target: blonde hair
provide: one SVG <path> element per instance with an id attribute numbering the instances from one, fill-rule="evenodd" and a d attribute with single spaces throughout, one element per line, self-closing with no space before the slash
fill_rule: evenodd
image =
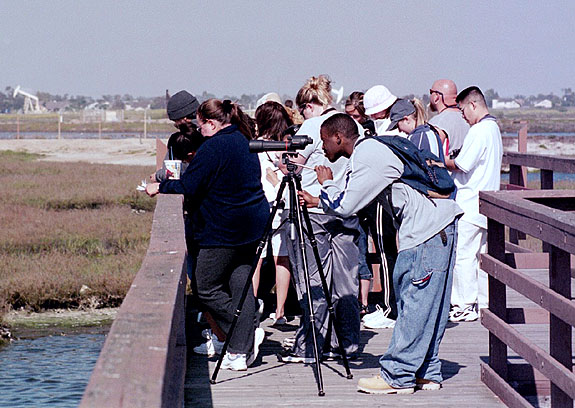
<path id="1" fill-rule="evenodd" d="M 317 77 L 313 77 L 309 78 L 299 91 L 296 97 L 296 103 L 298 107 L 304 104 L 309 103 L 319 105 L 325 108 L 331 105 L 333 100 L 331 93 L 331 81 L 327 75 L 320 75 Z"/>
<path id="2" fill-rule="evenodd" d="M 426 109 L 423 103 L 420 99 L 414 97 L 411 101 L 414 106 L 416 111 L 410 116 L 414 116 L 416 123 L 416 127 L 418 127 L 426 123 L 427 123 L 427 114 Z"/>

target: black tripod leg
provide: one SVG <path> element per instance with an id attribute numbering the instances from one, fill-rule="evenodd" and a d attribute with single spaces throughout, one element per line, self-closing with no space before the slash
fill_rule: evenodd
<path id="1" fill-rule="evenodd" d="M 309 270 L 307 263 L 305 238 L 304 234 L 299 201 L 293 181 L 289 184 L 290 200 L 290 210 L 295 208 L 296 212 L 295 219 L 291 221 L 294 222 L 297 229 L 298 241 L 299 248 L 303 271 L 305 288 L 307 295 L 307 300 L 310 317 L 309 318 L 312 331 L 313 347 L 318 382 L 317 383 L 319 396 L 324 396 L 323 379 L 321 370 L 320 357 L 317 339 L 317 335 L 315 321 L 315 314 L 313 308 Z M 298 180 L 295 178 L 291 178 L 291 180 Z M 320 263 L 317 267 L 321 268 Z"/>
<path id="2" fill-rule="evenodd" d="M 288 178 L 287 176 L 282 179 L 280 187 L 265 228 L 264 233 L 258 245 L 248 278 L 245 284 L 231 324 L 214 371 L 210 380 L 210 384 L 215 384 L 218 373 L 220 369 L 221 365 L 241 312 L 244 303 L 249 292 L 253 276 L 262 253 L 272 228 L 272 223 L 277 211 L 284 190 L 287 183 Z"/>
<path id="3" fill-rule="evenodd" d="M 346 376 L 349 380 L 353 378 L 349 365 L 347 354 L 343 345 L 341 335 L 339 322 L 336 318 L 330 290 L 329 290 L 323 269 L 321 260 L 317 246 L 317 242 L 314 237 L 313 230 L 307 207 L 303 206 L 302 211 L 308 233 L 308 238 L 310 242 L 318 269 L 329 313 L 332 320 L 334 329 L 338 342 L 343 364 L 346 372 Z M 301 191 L 301 183 L 299 179 L 295 178 L 296 187 L 298 191 Z"/>

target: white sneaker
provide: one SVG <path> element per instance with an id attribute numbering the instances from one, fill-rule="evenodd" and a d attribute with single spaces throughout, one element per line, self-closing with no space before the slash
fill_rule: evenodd
<path id="1" fill-rule="evenodd" d="M 202 336 L 208 340 L 206 342 L 200 345 L 193 348 L 194 353 L 202 355 L 207 355 L 208 357 L 212 357 L 218 354 L 220 354 L 223 348 L 224 342 L 219 341 L 216 336 L 213 335 L 210 329 L 203 329 L 202 332 Z"/>
<path id="2" fill-rule="evenodd" d="M 253 353 L 250 353 L 247 359 L 247 366 L 251 366 L 254 362 L 257 357 L 259 352 L 259 348 L 263 341 L 265 337 L 265 333 L 263 329 L 261 328 L 257 328 L 255 329 L 254 340 L 254 346 Z"/>
<path id="3" fill-rule="evenodd" d="M 454 307 L 449 314 L 449 322 L 461 322 L 465 321 L 466 322 L 476 321 L 479 316 L 477 312 L 477 304 L 467 305 L 465 308 Z"/>
<path id="4" fill-rule="evenodd" d="M 365 323 L 373 319 L 380 319 L 380 316 L 384 316 L 384 314 L 383 310 L 380 305 L 376 305 L 376 311 L 375 311 L 371 313 L 365 314 L 361 320 Z"/>
<path id="5" fill-rule="evenodd" d="M 279 318 L 276 318 L 276 313 L 274 312 L 275 313 L 271 313 L 269 317 L 272 321 L 272 326 L 279 325 L 283 325 L 287 324 L 287 319 L 283 316 Z"/>
<path id="6" fill-rule="evenodd" d="M 226 352 L 222 361 L 222 363 L 220 368 L 223 369 L 235 371 L 247 371 L 246 354 L 233 354 Z"/>
<path id="7" fill-rule="evenodd" d="M 256 324 L 259 326 L 264 309 L 264 303 L 262 299 L 256 299 L 256 303 L 255 318 Z"/>
<path id="8" fill-rule="evenodd" d="M 376 329 L 381 329 L 394 328 L 396 321 L 386 317 L 385 317 L 382 312 L 381 314 L 371 319 L 366 322 L 364 320 L 364 326 L 365 328 Z"/>
<path id="9" fill-rule="evenodd" d="M 290 348 L 291 350 L 295 344 L 296 339 L 294 335 L 293 337 L 288 337 L 283 339 L 282 344 L 283 347 L 286 348 Z"/>

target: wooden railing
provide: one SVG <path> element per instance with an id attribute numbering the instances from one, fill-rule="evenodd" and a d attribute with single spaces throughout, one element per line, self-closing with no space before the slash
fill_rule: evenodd
<path id="1" fill-rule="evenodd" d="M 572 256 L 575 252 L 575 190 L 549 190 L 553 188 L 553 172 L 575 173 L 575 159 L 514 153 L 506 153 L 503 161 L 511 166 L 510 182 L 515 183 L 521 172 L 519 166 L 541 168 L 541 187 L 547 190 L 480 192 L 480 212 L 488 217 L 488 253 L 481 256 L 481 268 L 489 274 L 489 309 L 482 309 L 481 322 L 489 331 L 489 364 L 482 364 L 482 379 L 507 405 L 515 407 L 532 407 L 511 385 L 525 379 L 525 372 L 539 372 L 550 385 L 551 407 L 572 407 L 575 396 L 575 375 L 572 369 L 573 350 L 572 343 L 572 328 L 575 324 L 575 305 L 571 296 L 572 274 L 571 270 Z M 549 352 L 512 324 L 549 323 Z M 505 227 L 542 241 L 545 254 L 535 254 L 516 243 L 505 243 Z M 533 307 L 507 308 L 507 289 L 515 291 L 534 303 Z M 549 268 L 549 284 L 545 285 L 519 269 Z M 508 346 L 531 366 L 527 371 L 523 365 L 510 364 L 508 357 Z"/>
<path id="2" fill-rule="evenodd" d="M 503 164 L 508 164 L 510 168 L 509 184 L 521 187 L 526 187 L 526 182 L 523 175 L 522 166 L 540 169 L 540 189 L 553 189 L 554 185 L 553 178 L 553 172 L 575 174 L 575 159 L 566 157 L 529 154 L 524 153 L 506 152 L 503 156 Z"/>
<path id="3" fill-rule="evenodd" d="M 114 408 L 119 407 L 177 407 L 183 405 L 183 399 L 186 353 L 185 326 L 185 246 L 181 196 L 160 195 L 157 202 L 148 251 L 112 326 L 84 394 L 80 407 Z"/>

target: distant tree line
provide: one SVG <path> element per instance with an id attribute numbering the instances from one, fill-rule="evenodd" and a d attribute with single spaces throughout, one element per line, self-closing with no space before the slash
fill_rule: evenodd
<path id="1" fill-rule="evenodd" d="M 84 109 L 109 109 L 113 110 L 124 109 L 165 109 L 166 103 L 166 95 L 150 97 L 134 96 L 128 94 L 104 95 L 98 99 L 88 96 L 66 94 L 62 95 L 39 91 L 35 93 L 38 97 L 41 105 L 45 107 L 50 111 L 76 111 Z M 493 99 L 511 99 L 516 101 L 522 106 L 532 106 L 536 103 L 545 99 L 549 100 L 557 107 L 562 106 L 566 107 L 575 106 L 575 93 L 569 88 L 564 88 L 562 96 L 551 94 L 541 94 L 528 96 L 522 95 L 516 95 L 512 98 L 500 98 L 499 94 L 493 89 L 487 89 L 484 94 L 490 107 Z M 0 113 L 14 113 L 20 111 L 24 104 L 24 97 L 20 95 L 13 97 L 14 88 L 8 85 L 0 95 Z M 230 99 L 240 104 L 246 109 L 255 109 L 256 103 L 265 93 L 258 94 L 243 94 L 239 97 L 232 95 L 222 95 L 222 99 Z M 211 98 L 221 97 L 203 90 L 202 94 L 196 94 L 197 99 L 201 102 Z M 419 98 L 425 103 L 429 102 L 429 97 L 426 93 Z M 294 96 L 282 95 L 283 100 L 292 99 Z M 412 98 L 416 95 L 406 95 L 405 98 Z"/>

